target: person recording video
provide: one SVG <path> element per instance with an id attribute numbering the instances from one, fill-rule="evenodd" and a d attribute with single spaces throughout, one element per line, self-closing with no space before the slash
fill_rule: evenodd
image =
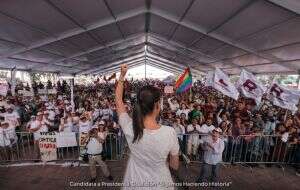
<path id="1" fill-rule="evenodd" d="M 95 182 L 96 180 L 97 175 L 96 170 L 96 166 L 97 162 L 100 166 L 102 171 L 103 172 L 105 177 L 110 180 L 113 180 L 113 177 L 111 175 L 106 163 L 102 160 L 102 154 L 103 148 L 102 143 L 104 143 L 105 138 L 103 138 L 100 134 L 99 136 L 99 131 L 97 127 L 93 127 L 89 132 L 88 137 L 87 145 L 86 145 L 88 157 L 89 159 L 89 163 L 91 178 L 90 182 Z"/>

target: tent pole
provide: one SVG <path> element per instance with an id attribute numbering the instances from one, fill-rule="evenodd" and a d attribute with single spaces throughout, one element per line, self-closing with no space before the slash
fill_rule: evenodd
<path id="1" fill-rule="evenodd" d="M 17 72 L 16 65 L 15 67 L 11 69 L 11 92 L 14 97 L 15 94 L 16 80 L 16 70 Z"/>
<path id="2" fill-rule="evenodd" d="M 72 112 L 76 111 L 75 110 L 74 97 L 74 78 L 71 78 L 70 80 L 70 84 L 71 96 L 71 100 Z"/>
<path id="3" fill-rule="evenodd" d="M 145 61 L 145 80 L 146 78 L 146 59 Z"/>

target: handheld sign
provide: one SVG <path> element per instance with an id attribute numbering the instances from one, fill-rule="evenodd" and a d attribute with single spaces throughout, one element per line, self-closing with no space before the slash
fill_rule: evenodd
<path id="1" fill-rule="evenodd" d="M 41 137 L 39 140 L 39 145 L 41 157 L 41 159 L 44 163 L 45 162 L 53 160 L 57 160 L 57 157 L 56 134 L 55 132 L 41 132 Z"/>
<path id="2" fill-rule="evenodd" d="M 165 86 L 164 89 L 164 93 L 167 94 L 173 94 L 174 92 L 174 90 L 173 86 Z"/>

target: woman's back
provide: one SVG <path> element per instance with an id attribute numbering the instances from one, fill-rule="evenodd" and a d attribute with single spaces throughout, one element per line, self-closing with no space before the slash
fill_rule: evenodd
<path id="1" fill-rule="evenodd" d="M 124 179 L 124 189 L 175 189 L 172 186 L 173 183 L 169 169 L 169 164 L 173 169 L 177 170 L 179 165 L 179 157 L 178 159 L 179 146 L 175 131 L 173 128 L 159 125 L 156 119 L 160 115 L 161 107 L 161 97 L 160 90 L 152 86 L 144 86 L 139 89 L 136 98 L 136 102 L 133 108 L 133 119 L 130 118 L 123 100 L 124 86 L 124 80 L 127 70 L 127 65 L 122 65 L 120 77 L 116 87 L 116 108 L 119 118 L 119 123 L 124 133 L 131 151 L 131 155 L 128 162 L 126 173 Z M 167 162 L 168 155 L 169 157 Z"/>
<path id="2" fill-rule="evenodd" d="M 126 172 L 124 180 L 124 185 L 129 189 L 135 189 L 133 188 L 141 189 L 137 186 L 146 186 L 145 188 L 151 187 L 151 189 L 156 189 L 156 188 L 151 186 L 157 185 L 157 189 L 158 189 L 163 189 L 162 185 L 167 184 L 171 184 L 172 180 L 168 166 L 167 162 L 167 158 L 169 154 L 173 155 L 177 155 L 179 150 L 179 146 L 175 131 L 173 128 L 166 126 L 162 126 L 155 130 L 144 129 L 144 133 L 142 138 L 136 143 L 132 143 L 133 137 L 134 137 L 132 125 L 132 120 L 127 113 L 122 113 L 119 118 L 119 122 L 122 128 L 128 143 L 131 153 L 128 163 Z"/>

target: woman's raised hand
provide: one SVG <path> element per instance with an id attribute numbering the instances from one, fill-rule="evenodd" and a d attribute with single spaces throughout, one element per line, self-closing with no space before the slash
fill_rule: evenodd
<path id="1" fill-rule="evenodd" d="M 126 64 L 122 64 L 121 67 L 121 77 L 125 77 L 126 74 L 128 69 L 128 65 Z"/>

